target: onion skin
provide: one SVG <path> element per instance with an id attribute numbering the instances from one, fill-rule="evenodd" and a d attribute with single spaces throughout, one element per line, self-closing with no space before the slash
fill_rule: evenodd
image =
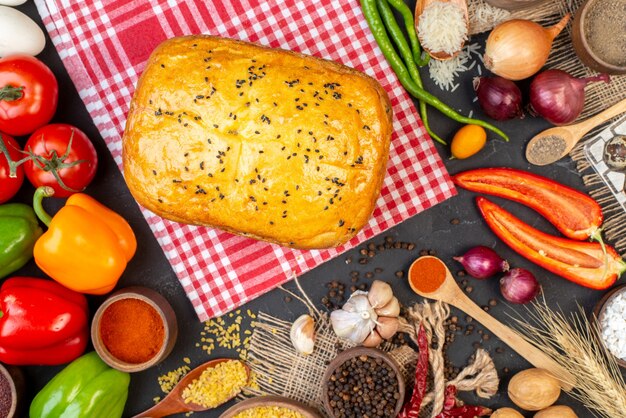
<path id="1" fill-rule="evenodd" d="M 474 89 L 477 94 L 479 104 L 486 115 L 495 120 L 500 121 L 523 117 L 522 102 L 522 94 L 518 86 L 512 81 L 499 76 L 494 77 L 482 77 L 474 79 Z"/>
<path id="2" fill-rule="evenodd" d="M 564 71 L 556 69 L 551 69 L 538 74 L 533 80 L 530 85 L 530 94 L 529 92 L 531 110 L 551 123 L 555 125 L 564 125 L 569 124 L 576 120 L 582 111 L 584 106 L 585 94 L 584 90 L 586 85 L 591 82 L 601 81 L 608 82 L 610 81 L 609 75 L 603 74 L 593 77 L 577 78 L 572 76 Z"/>
<path id="3" fill-rule="evenodd" d="M 517 304 L 524 304 L 530 301 L 536 297 L 540 291 L 541 287 L 534 276 L 530 271 L 520 268 L 513 268 L 503 277 L 500 280 L 500 287 L 503 297 L 509 302 Z"/>
<path id="4" fill-rule="evenodd" d="M 549 28 L 545 28 L 538 24 L 528 20 L 514 19 L 501 23 L 494 28 L 487 39 L 484 59 L 485 67 L 495 74 L 509 80 L 522 80 L 535 74 L 543 67 L 548 58 L 554 38 L 563 30 L 570 18 L 569 12 L 555 25 Z"/>
<path id="5" fill-rule="evenodd" d="M 483 246 L 477 246 L 466 252 L 463 256 L 455 257 L 452 258 L 462 264 L 466 272 L 471 276 L 477 279 L 483 280 L 493 276 L 497 273 L 509 271 L 509 265 L 507 261 L 503 259 L 491 248 Z"/>

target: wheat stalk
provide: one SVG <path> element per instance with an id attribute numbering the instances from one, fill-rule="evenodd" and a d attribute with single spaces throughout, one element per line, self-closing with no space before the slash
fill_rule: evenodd
<path id="1" fill-rule="evenodd" d="M 574 388 L 568 393 L 583 404 L 598 417 L 611 418 L 622 416 L 626 410 L 626 384 L 614 357 L 609 353 L 601 341 L 597 322 L 587 320 L 583 309 L 579 305 L 579 311 L 572 313 L 569 319 L 562 314 L 549 308 L 544 298 L 543 302 L 534 302 L 528 310 L 530 314 L 530 320 L 514 318 L 523 337 L 554 360 L 577 380 L 571 383 Z"/>

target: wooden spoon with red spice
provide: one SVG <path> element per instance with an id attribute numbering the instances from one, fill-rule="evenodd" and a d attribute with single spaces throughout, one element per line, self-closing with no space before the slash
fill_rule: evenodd
<path id="1" fill-rule="evenodd" d="M 414 261 L 409 269 L 408 278 L 411 289 L 417 294 L 426 298 L 442 301 L 458 308 L 479 322 L 534 366 L 548 371 L 559 380 L 563 389 L 568 391 L 572 389 L 576 381 L 574 377 L 548 356 L 527 341 L 515 331 L 500 322 L 487 313 L 476 304 L 461 290 L 445 264 L 438 257 L 428 256 L 423 256 Z"/>
<path id="2" fill-rule="evenodd" d="M 211 409 L 201 405 L 189 402 L 189 403 L 184 402 L 183 392 L 193 381 L 198 379 L 206 369 L 215 367 L 219 364 L 228 361 L 240 361 L 235 359 L 223 358 L 212 360 L 201 365 L 188 372 L 170 392 L 166 397 L 153 407 L 133 417 L 134 418 L 158 418 L 180 413 L 184 413 L 192 411 L 203 411 Z M 250 370 L 248 366 L 242 362 L 245 368 L 248 379 L 250 375 Z M 226 403 L 235 397 L 239 393 L 236 393 L 222 403 Z"/>

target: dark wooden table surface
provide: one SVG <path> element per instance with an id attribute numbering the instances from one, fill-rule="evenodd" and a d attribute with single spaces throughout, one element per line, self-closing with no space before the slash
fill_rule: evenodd
<path id="1" fill-rule="evenodd" d="M 408 220 L 357 248 L 300 277 L 305 290 L 319 306 L 328 282 L 336 280 L 349 285 L 352 271 L 360 272 L 360 284 L 374 280 L 365 278 L 366 273 L 378 271 L 373 277 L 388 281 L 403 304 L 408 305 L 419 301 L 398 272 L 405 272 L 421 250 L 434 250 L 455 273 L 461 268 L 452 258 L 479 244 L 492 247 L 513 265 L 531 270 L 540 281 L 549 305 L 568 311 L 576 309 L 578 303 L 589 311 L 604 293 L 583 288 L 555 276 L 533 265 L 512 251 L 487 228 L 476 209 L 472 194 L 460 189 L 458 195 Z M 162 396 L 157 377 L 185 364 L 183 358 L 189 358 L 192 367 L 215 357 L 237 355 L 231 350 L 217 348 L 210 356 L 198 346 L 204 326 L 197 318 L 176 277 L 128 190 L 122 177 L 76 91 L 49 38 L 46 48 L 38 57 L 50 67 L 58 78 L 60 89 L 59 108 L 53 121 L 73 124 L 89 135 L 96 147 L 100 163 L 96 177 L 86 192 L 125 217 L 130 223 L 140 244 L 137 253 L 120 280 L 118 288 L 134 285 L 146 286 L 157 290 L 169 300 L 177 314 L 180 332 L 174 351 L 163 363 L 146 371 L 132 375 L 129 398 L 124 416 L 133 415 L 153 405 L 153 397 Z M 489 135 L 491 139 L 481 153 L 467 160 L 450 160 L 449 149 L 436 145 L 450 173 L 478 167 L 503 166 L 529 170 L 582 190 L 584 187 L 572 161 L 568 158 L 547 167 L 532 167 L 523 157 L 525 145 L 532 136 L 549 126 L 544 120 L 528 118 L 497 124 L 512 137 L 508 144 Z M 511 405 L 506 394 L 506 386 L 511 376 L 518 371 L 529 367 L 528 363 L 494 337 L 482 344 L 493 356 L 501 378 L 499 394 L 482 404 L 494 408 Z M 243 306 L 242 310 L 263 311 L 287 320 L 292 320 L 306 311 L 304 306 L 294 301 L 286 302 L 283 291 L 275 290 Z M 500 296 L 497 280 L 485 281 L 470 280 L 472 300 L 484 306 L 493 298 L 499 303 L 489 312 L 505 323 L 510 322 L 508 313 L 519 311 L 520 307 L 506 304 Z M 475 116 L 481 117 L 471 86 L 472 73 L 466 73 L 460 78 L 461 85 L 454 93 L 442 92 L 430 82 L 424 71 L 425 87 L 466 114 L 473 109 Z M 473 351 L 472 345 L 481 339 L 476 331 L 468 336 L 459 334 L 447 353 L 452 363 L 460 367 L 466 364 Z M 382 244 L 387 236 L 396 241 L 416 243 L 414 250 L 394 249 L 380 252 L 366 264 L 358 264 L 359 251 L 370 243 Z M 28 383 L 29 401 L 62 367 L 24 367 Z M 515 203 L 498 200 L 505 207 L 536 227 L 555 234 L 555 229 L 536 213 Z M 460 126 L 443 117 L 434 110 L 430 112 L 431 125 L 443 138 L 450 138 Z M 591 413 L 565 395 L 558 402 L 572 406 L 580 417 L 590 417 Z M 18 7 L 43 26 L 33 1 Z M 32 262 L 15 274 L 43 276 Z M 25 185 L 15 200 L 30 202 L 33 189 Z M 90 305 L 93 313 L 104 297 L 90 297 Z M 216 418 L 225 408 L 199 414 Z M 63 204 L 63 199 L 49 205 L 51 212 Z M 466 316 L 453 310 L 462 322 Z M 503 353 L 496 352 L 497 347 L 504 347 Z M 293 288 L 293 282 L 286 287 Z"/>

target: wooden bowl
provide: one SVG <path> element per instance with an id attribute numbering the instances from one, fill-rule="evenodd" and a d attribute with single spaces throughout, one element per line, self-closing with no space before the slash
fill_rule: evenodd
<path id="1" fill-rule="evenodd" d="M 322 384 L 322 399 L 325 411 L 330 417 L 334 417 L 333 410 L 330 404 L 330 400 L 328 396 L 328 385 L 331 376 L 337 368 L 352 358 L 364 355 L 370 357 L 382 359 L 385 363 L 391 367 L 398 381 L 399 398 L 393 416 L 397 416 L 402 408 L 405 396 L 405 383 L 398 365 L 389 355 L 382 351 L 374 348 L 360 347 L 360 346 L 346 350 L 342 352 L 330 362 L 323 377 Z"/>
<path id="2" fill-rule="evenodd" d="M 154 290 L 143 287 L 134 286 L 122 289 L 114 293 L 108 298 L 104 302 L 97 310 L 92 321 L 91 332 L 92 341 L 95 349 L 104 362 L 115 369 L 126 372 L 136 372 L 144 370 L 159 363 L 167 357 L 174 347 L 178 333 L 178 328 L 175 314 L 170 304 L 164 297 Z M 155 309 L 162 321 L 164 329 L 164 340 L 159 351 L 150 359 L 141 363 L 131 363 L 123 361 L 115 357 L 107 348 L 102 340 L 100 330 L 101 320 L 106 309 L 114 303 L 124 299 L 137 299 L 146 303 Z"/>
<path id="3" fill-rule="evenodd" d="M 10 393 L 10 403 L 6 417 L 7 418 L 20 417 L 24 404 L 25 379 L 21 369 L 15 366 L 0 364 L 0 373 L 7 382 Z"/>
<path id="4" fill-rule="evenodd" d="M 588 0 L 580 6 L 575 15 L 572 27 L 572 41 L 573 47 L 577 55 L 586 66 L 600 73 L 617 74 L 626 74 L 626 65 L 620 66 L 607 62 L 592 49 L 588 42 L 585 31 L 587 17 L 590 11 L 597 3 L 605 0 Z M 605 42 L 611 42 L 610 39 Z"/>
<path id="5" fill-rule="evenodd" d="M 603 297 L 596 305 L 593 311 L 594 314 L 597 319 L 599 327 L 600 327 L 603 320 L 608 302 L 612 300 L 614 296 L 623 292 L 626 292 L 626 284 L 622 284 L 613 288 L 606 293 Z M 618 364 L 621 368 L 626 369 L 626 361 L 621 359 L 614 356 Z"/>
<path id="6" fill-rule="evenodd" d="M 274 406 L 286 408 L 297 412 L 301 414 L 306 418 L 321 418 L 321 417 L 316 410 L 301 403 L 285 397 L 277 396 L 262 396 L 244 400 L 231 407 L 222 414 L 219 418 L 231 418 L 244 411 L 257 407 L 263 407 Z"/>

